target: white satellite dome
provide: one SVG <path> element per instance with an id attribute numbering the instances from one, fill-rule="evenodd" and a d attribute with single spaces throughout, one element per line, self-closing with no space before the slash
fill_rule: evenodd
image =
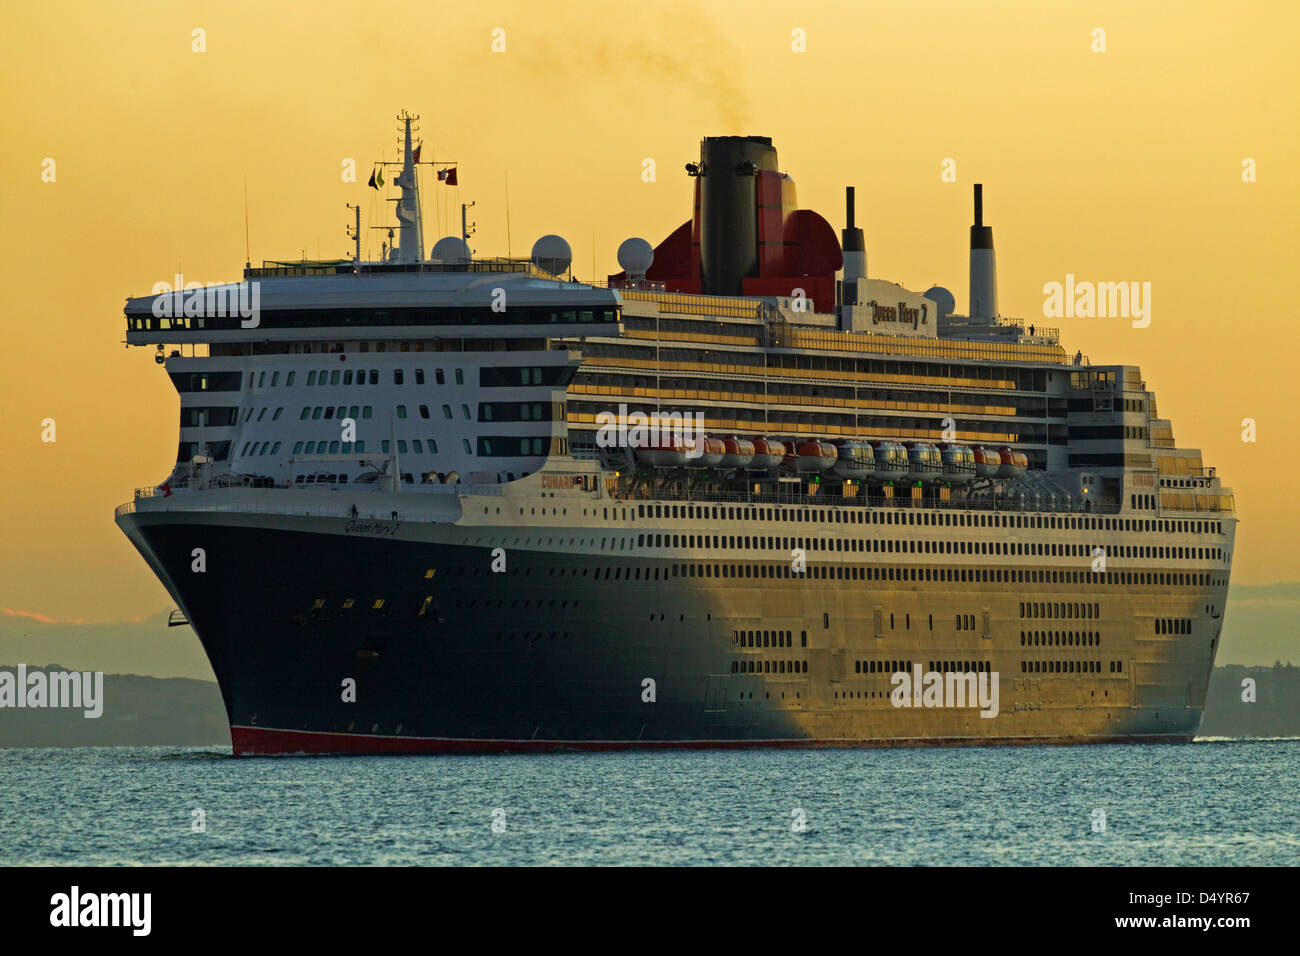
<path id="1" fill-rule="evenodd" d="M 953 314 L 956 303 L 955 298 L 951 292 L 945 288 L 937 286 L 933 286 L 924 293 L 924 297 L 934 302 L 941 318 Z"/>
<path id="2" fill-rule="evenodd" d="M 617 259 L 619 264 L 629 277 L 638 276 L 644 276 L 653 263 L 654 255 L 652 245 L 646 240 L 639 237 L 632 237 L 623 241 L 618 248 Z"/>
<path id="3" fill-rule="evenodd" d="M 531 253 L 531 260 L 535 266 L 558 277 L 568 271 L 572 260 L 571 248 L 565 239 L 557 235 L 543 235 L 534 243 Z"/>
<path id="4" fill-rule="evenodd" d="M 439 239 L 432 248 L 430 258 L 434 260 L 445 262 L 466 262 L 471 260 L 471 250 L 463 238 L 450 236 Z"/>

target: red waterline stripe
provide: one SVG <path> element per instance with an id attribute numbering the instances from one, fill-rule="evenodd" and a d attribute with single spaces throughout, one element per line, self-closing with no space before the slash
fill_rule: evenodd
<path id="1" fill-rule="evenodd" d="M 614 751 L 660 749 L 736 749 L 893 748 L 927 746 L 982 746 L 1183 743 L 1191 743 L 1192 735 L 1157 735 L 1100 737 L 912 738 L 863 740 L 848 738 L 812 739 L 642 741 L 620 740 L 492 740 L 410 737 L 303 731 L 231 726 L 232 748 L 236 756 L 312 755 L 461 754 L 542 753 L 565 751 Z"/>

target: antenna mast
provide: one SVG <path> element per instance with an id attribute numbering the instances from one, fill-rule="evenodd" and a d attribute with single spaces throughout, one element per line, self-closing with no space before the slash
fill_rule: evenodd
<path id="1" fill-rule="evenodd" d="M 467 223 L 467 213 L 468 209 L 474 206 L 476 202 L 471 202 L 467 204 L 461 204 L 461 235 L 463 240 L 468 244 L 470 236 L 476 227 L 476 223 Z"/>
<path id="2" fill-rule="evenodd" d="M 355 249 L 353 262 L 355 271 L 359 269 L 361 258 L 361 211 L 360 206 L 348 203 L 347 207 L 353 209 L 355 216 L 355 226 L 351 234 L 355 244 Z"/>

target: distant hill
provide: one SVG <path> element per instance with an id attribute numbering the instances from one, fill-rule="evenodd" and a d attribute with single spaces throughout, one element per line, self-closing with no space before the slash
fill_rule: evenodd
<path id="1" fill-rule="evenodd" d="M 125 674 L 104 674 L 102 716 L 87 719 L 81 709 L 45 708 L 5 708 L 0 711 L 0 748 L 37 747 L 142 746 L 230 746 L 230 736 L 218 685 L 213 681 L 178 678 L 163 679 Z M 70 670 L 55 664 L 46 668 L 28 667 L 28 674 L 35 670 Z M 13 673 L 17 665 L 0 665 Z"/>
<path id="2" fill-rule="evenodd" d="M 1245 667 L 1233 665 L 1215 668 L 1210 681 L 1205 713 L 1198 737 L 1285 737 L 1300 736 L 1300 667 L 1279 663 L 1272 667 Z M 1248 678 L 1255 681 L 1255 702 L 1242 701 L 1243 681 Z"/>

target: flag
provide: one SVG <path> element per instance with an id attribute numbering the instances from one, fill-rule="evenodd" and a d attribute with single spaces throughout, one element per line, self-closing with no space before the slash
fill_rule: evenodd
<path id="1" fill-rule="evenodd" d="M 382 173 L 382 165 L 378 170 L 376 177 L 376 182 L 378 187 L 382 187 L 384 185 L 384 181 Z"/>
<path id="2" fill-rule="evenodd" d="M 413 162 L 418 163 L 420 162 L 420 155 L 422 144 L 415 146 L 413 153 Z"/>
<path id="3" fill-rule="evenodd" d="M 376 181 L 376 174 L 373 170 L 368 185 L 372 188 L 378 189 Z"/>
<path id="4" fill-rule="evenodd" d="M 167 497 L 171 495 L 172 491 L 171 490 L 169 480 L 168 482 L 164 482 L 160 489 L 164 492 L 163 497 Z"/>
<path id="5" fill-rule="evenodd" d="M 451 168 L 438 171 L 438 179 L 450 186 L 458 186 L 456 166 Z"/>

